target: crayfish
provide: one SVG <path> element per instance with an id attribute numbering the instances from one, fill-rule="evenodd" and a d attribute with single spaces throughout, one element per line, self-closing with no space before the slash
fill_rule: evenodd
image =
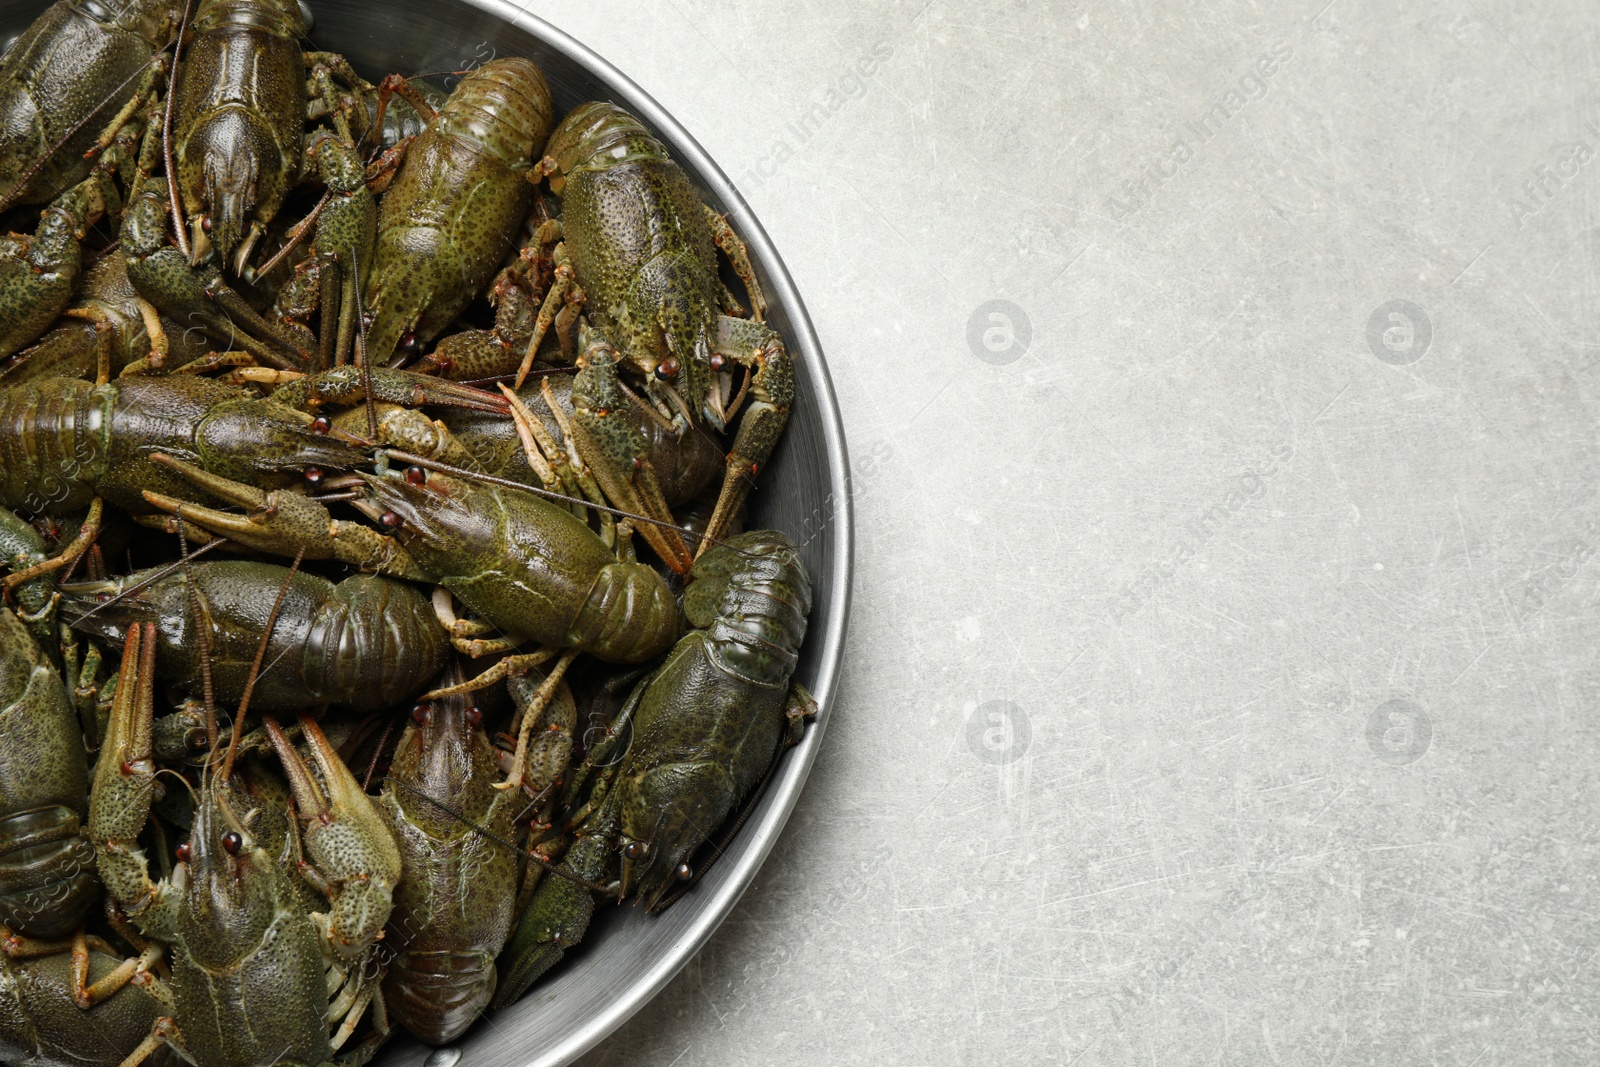
<path id="1" fill-rule="evenodd" d="M 695 886 L 720 825 L 736 829 L 816 706 L 795 676 L 813 593 L 800 548 L 777 530 L 743 531 L 746 498 L 794 403 L 793 370 L 745 247 L 649 129 L 613 103 L 584 103 L 562 118 L 542 70 L 528 58 L 499 57 L 463 74 L 453 93 L 395 74 L 369 81 L 340 56 L 308 45 L 309 11 L 296 0 L 62 0 L 0 56 L 0 207 L 18 230 L 0 242 L 0 1060 L 50 1067 L 361 1067 L 398 1028 L 431 1045 L 457 1041 L 490 1006 L 512 1003 L 583 938 L 598 901 L 631 898 L 658 912 Z"/>
<path id="2" fill-rule="evenodd" d="M 586 779 L 593 779 L 588 796 L 570 818 L 574 840 L 561 866 L 567 878 L 544 879 L 523 912 L 505 957 L 499 1004 L 510 1004 L 584 936 L 595 905 L 586 884 L 610 883 L 618 900 L 633 893 L 653 911 L 676 899 L 669 890 L 698 876 L 689 861 L 706 838 L 769 773 L 781 746 L 797 742 L 815 702 L 792 677 L 811 605 L 811 583 L 793 545 L 776 531 L 756 531 L 737 536 L 703 554 L 693 569 L 683 608 L 696 629 L 682 639 L 655 672 L 640 681 L 604 741 L 597 745 L 573 780 L 566 800 L 575 802 Z M 615 757 L 622 737 L 632 734 L 623 756 Z"/>

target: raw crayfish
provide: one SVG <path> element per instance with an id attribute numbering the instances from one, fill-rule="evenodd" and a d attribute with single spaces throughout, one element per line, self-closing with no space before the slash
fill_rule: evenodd
<path id="1" fill-rule="evenodd" d="M 586 885 L 614 880 L 618 898 L 634 894 L 651 909 L 660 908 L 672 887 L 697 876 L 688 860 L 770 770 L 782 744 L 795 744 L 816 705 L 802 687 L 792 680 L 811 605 L 811 583 L 792 544 L 776 531 L 752 531 L 713 547 L 696 561 L 683 606 L 695 630 L 680 640 L 661 666 L 639 683 L 606 741 L 595 747 L 567 793 L 569 804 L 587 776 L 595 780 L 586 801 L 573 817 L 575 839 L 561 865 L 568 878 L 544 878 L 525 910 L 504 956 L 498 1005 L 510 1004 L 584 936 L 595 903 Z M 630 732 L 626 750 L 618 761 L 614 752 Z"/>
<path id="2" fill-rule="evenodd" d="M 443 666 L 449 642 L 425 593 L 408 583 L 379 576 L 355 575 L 336 584 L 318 576 L 264 563 L 241 561 L 201 562 L 185 570 L 138 572 L 114 581 L 64 586 L 74 603 L 68 613 L 77 628 L 105 641 L 121 643 L 131 627 L 145 620 L 157 623 L 157 671 L 197 696 L 202 689 L 202 648 L 216 699 L 236 703 L 253 680 L 252 706 L 265 711 L 297 710 L 325 703 L 369 711 L 390 707 L 418 695 Z M 282 593 L 271 634 L 265 630 L 266 608 Z M 265 638 L 267 670 L 255 671 L 254 661 Z"/>
<path id="3" fill-rule="evenodd" d="M 89 159 L 150 95 L 165 67 L 163 52 L 177 31 L 180 6 L 163 0 L 60 0 L 37 18 L 0 59 L 0 204 L 45 202 L 89 175 Z M 109 113 L 103 129 L 91 121 L 101 112 Z"/>
<path id="4" fill-rule="evenodd" d="M 342 116 L 347 109 L 366 116 L 363 104 L 345 108 L 328 72 L 339 72 L 358 97 L 367 85 L 341 57 L 327 53 L 303 53 L 300 43 L 309 30 L 297 0 L 201 0 L 193 21 L 194 40 L 185 53 L 175 101 L 177 180 L 197 249 L 210 242 L 242 274 L 254 248 L 300 174 L 303 163 L 304 128 L 308 115 L 307 68 L 320 91 L 320 105 Z"/>
<path id="5" fill-rule="evenodd" d="M 759 788 L 815 707 L 794 677 L 812 587 L 793 543 L 772 530 L 735 536 L 749 485 L 782 429 L 794 394 L 791 367 L 742 244 L 645 126 L 613 104 L 583 105 L 560 123 L 543 73 L 526 58 L 492 58 L 441 100 L 396 74 L 375 89 L 338 56 L 305 45 L 308 16 L 297 0 L 191 0 L 181 41 L 176 0 L 66 0 L 0 62 L 0 206 L 31 204 L 32 236 L 0 238 L 0 357 L 19 351 L 0 378 L 0 718 L 0 1056 L 55 1067 L 187 1061 L 205 1067 L 360 1067 L 398 1024 L 429 1044 L 456 1041 L 490 1004 L 511 1002 L 582 937 L 597 899 L 633 897 L 659 911 L 705 871 L 695 853 Z M 76 94 L 63 91 L 72 45 L 95 66 Z M 742 281 L 739 298 L 720 280 L 719 254 Z M 535 389 L 521 384 L 534 358 L 550 359 Z M 666 567 L 634 557 L 637 533 Z M 578 730 L 585 705 L 610 728 Z M 454 652 L 491 662 L 472 678 Z"/>
<path id="6" fill-rule="evenodd" d="M 531 61 L 519 58 L 494 59 L 467 74 L 438 111 L 402 78 L 388 78 L 380 88 L 379 122 L 389 95 L 399 91 L 427 122 L 426 128 L 414 139 L 402 142 L 377 165 L 383 195 L 375 259 L 365 289 L 372 321 L 365 343 L 373 361 L 387 360 L 404 339 L 411 350 L 441 333 L 485 286 L 494 274 L 531 202 L 536 158 L 550 132 L 554 111 L 545 77 Z"/>
<path id="7" fill-rule="evenodd" d="M 383 987 L 391 1010 L 415 1036 L 433 1045 L 455 1040 L 481 1013 L 496 990 L 495 959 L 513 928 L 518 872 L 515 821 L 528 800 L 518 788 L 501 788 L 496 753 L 483 729 L 483 714 L 462 694 L 417 705 L 401 738 L 380 799 L 381 809 L 402 850 L 404 875 L 385 945 L 395 953 Z M 551 690 L 554 702 L 571 705 L 571 696 L 560 686 Z"/>
<path id="8" fill-rule="evenodd" d="M 724 219 L 706 206 L 665 147 L 632 116 L 613 103 L 582 104 L 552 133 L 542 168 L 562 201 L 557 277 L 545 299 L 534 336 L 516 378 L 518 387 L 531 366 L 544 331 L 578 287 L 584 294 L 585 313 L 621 354 L 598 368 L 593 414 L 602 420 L 621 407 L 623 392 L 616 376 L 625 365 L 640 376 L 657 412 L 680 437 L 706 426 L 723 432 L 734 413 L 722 372 L 731 363 L 749 369 L 748 403 L 730 449 L 722 489 L 700 551 L 723 537 L 785 426 L 794 395 L 792 364 L 780 336 L 762 323 L 764 298 L 743 246 Z M 633 496 L 671 541 L 671 518 L 650 473 L 633 464 L 638 452 L 624 436 L 597 431 L 585 458 L 606 487 L 631 481 Z M 718 278 L 716 248 L 728 253 L 755 306 L 755 320 L 736 318 L 723 312 L 741 310 Z M 662 556 L 680 574 L 692 562 L 680 538 Z"/>
<path id="9" fill-rule="evenodd" d="M 618 559 L 596 534 L 562 507 L 519 489 L 427 472 L 420 468 L 372 474 L 353 472 L 361 486 L 351 503 L 387 532 L 375 546 L 370 528 L 331 520 L 321 505 L 306 498 L 269 493 L 207 473 L 190 465 L 170 464 L 209 494 L 250 509 L 243 516 L 150 496 L 146 498 L 204 529 L 263 551 L 292 555 L 307 543 L 301 535 L 308 527 L 332 532 L 317 551 L 364 568 L 426 578 L 454 594 L 506 637 L 495 647 L 504 651 L 525 637 L 551 647 L 584 651 L 611 662 L 638 663 L 662 653 L 677 636 L 677 611 L 667 585 L 653 569 L 635 561 Z"/>
<path id="10" fill-rule="evenodd" d="M 311 817 L 344 830 L 340 870 L 318 871 L 314 883 L 327 886 L 331 909 L 319 921 L 293 880 L 298 876 L 257 832 L 256 811 L 235 811 L 227 764 L 214 759 L 205 765 L 188 841 L 178 849 L 179 867 L 170 879 L 152 880 L 138 838 L 149 818 L 155 790 L 152 717 L 157 644 L 154 623 L 143 623 L 129 631 L 110 725 L 91 791 L 88 830 L 107 891 L 140 932 L 171 951 L 174 1012 L 160 1018 L 130 1063 L 168 1043 L 190 1059 L 219 1067 L 323 1067 L 351 1032 L 377 990 L 359 967 L 348 972 L 350 952 L 340 950 L 340 918 L 367 925 L 374 940 L 387 914 L 373 924 L 365 916 L 371 894 L 351 895 L 352 909 L 339 906 L 362 864 L 368 886 L 393 875 L 393 847 L 371 811 L 371 800 L 336 772 L 319 787 L 300 765 L 296 793 Z M 316 730 L 306 734 L 326 775 L 337 759 Z M 306 990 L 342 993 L 332 1006 Z"/>

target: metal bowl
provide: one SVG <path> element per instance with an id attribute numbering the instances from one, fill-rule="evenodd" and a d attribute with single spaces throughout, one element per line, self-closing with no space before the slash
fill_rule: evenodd
<path id="1" fill-rule="evenodd" d="M 526 55 L 542 65 L 561 114 L 584 100 L 611 99 L 634 113 L 667 144 L 709 204 L 727 215 L 745 241 L 771 304 L 770 321 L 787 341 L 796 364 L 797 399 L 785 436 L 762 473 L 762 484 L 751 500 L 750 527 L 779 528 L 803 546 L 802 555 L 815 583 L 815 603 L 797 676 L 818 699 L 822 712 L 799 747 L 787 754 L 766 794 L 725 855 L 694 890 L 659 918 L 635 908 L 603 908 L 584 945 L 518 1004 L 480 1021 L 458 1045 L 462 1067 L 552 1067 L 570 1062 L 599 1042 L 667 984 L 729 914 L 777 839 L 820 747 L 838 677 L 848 611 L 852 562 L 852 516 L 847 457 L 838 407 L 812 324 L 790 277 L 771 242 L 727 177 L 678 123 L 626 76 L 559 29 L 503 0 L 386 0 L 382 3 L 312 0 L 317 47 L 344 53 L 364 75 L 458 71 L 482 64 L 492 56 Z M 48 5 L 44 0 L 0 0 L 0 32 L 15 35 Z M 401 1035 L 376 1060 L 383 1067 L 421 1067 L 432 1051 Z M 435 1066 L 456 1062 L 448 1052 L 434 1059 Z"/>

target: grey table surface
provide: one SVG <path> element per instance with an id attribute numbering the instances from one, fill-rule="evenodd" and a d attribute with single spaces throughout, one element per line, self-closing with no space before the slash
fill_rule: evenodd
<path id="1" fill-rule="evenodd" d="M 844 410 L 859 510 L 858 576 L 845 679 L 818 767 L 775 853 L 734 915 L 666 992 L 582 1062 L 603 1065 L 844 1064 L 1572 1064 L 1596 1062 L 1600 893 L 1596 791 L 1597 470 L 1600 20 L 1582 0 L 1425 0 L 1402 8 L 1373 0 L 1087 2 L 544 0 L 528 5 L 626 70 L 680 119 L 734 178 L 786 258 L 815 318 Z"/>

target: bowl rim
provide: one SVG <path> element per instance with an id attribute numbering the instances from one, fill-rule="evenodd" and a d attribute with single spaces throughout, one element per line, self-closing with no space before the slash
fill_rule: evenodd
<path id="1" fill-rule="evenodd" d="M 809 632 L 807 642 L 816 641 L 817 676 L 812 691 L 820 710 L 801 743 L 787 755 L 759 810 L 739 836 L 752 845 L 725 860 L 720 880 L 698 904 L 692 923 L 602 1010 L 527 1060 L 527 1067 L 555 1067 L 569 1063 L 596 1046 L 665 988 L 729 915 L 767 858 L 792 810 L 819 751 L 839 679 L 851 601 L 854 554 L 854 516 L 849 462 L 838 401 L 813 323 L 785 263 L 738 188 L 699 143 L 664 107 L 615 65 L 555 25 L 507 0 L 462 0 L 533 35 L 607 85 L 615 99 L 665 137 L 680 161 L 701 181 L 749 247 L 752 259 L 765 271 L 770 303 L 784 306 L 789 317 L 789 349 L 815 390 L 827 464 L 830 514 L 823 519 L 834 540 L 829 588 L 835 605 L 822 629 Z"/>

